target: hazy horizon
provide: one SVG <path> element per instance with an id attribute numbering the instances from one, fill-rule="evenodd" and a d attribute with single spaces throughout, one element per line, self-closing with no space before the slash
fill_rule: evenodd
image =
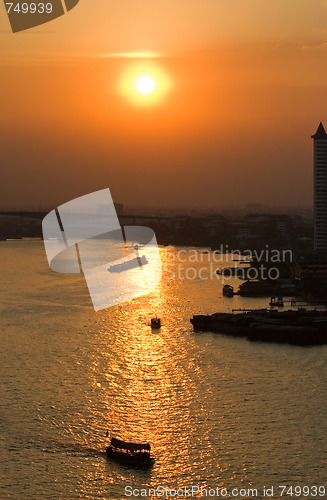
<path id="1" fill-rule="evenodd" d="M 194 214 L 217 215 L 226 213 L 263 214 L 268 213 L 272 214 L 277 213 L 295 214 L 306 213 L 313 214 L 313 207 L 310 205 L 298 205 L 272 206 L 264 205 L 257 207 L 248 207 L 247 204 L 241 205 L 233 205 L 207 206 L 199 207 L 194 205 L 192 206 L 177 206 L 162 207 L 158 205 L 149 206 L 137 205 L 125 205 L 121 200 L 115 201 L 114 199 L 114 203 L 121 204 L 123 205 L 122 215 L 149 213 L 148 212 L 153 211 L 153 214 L 167 214 L 190 215 Z M 57 207 L 49 205 L 44 206 L 26 205 L 27 206 L 15 207 L 10 207 L 0 206 L 0 214 L 8 212 L 16 213 L 42 212 L 46 213 Z M 88 193 L 80 193 L 82 195 Z"/>

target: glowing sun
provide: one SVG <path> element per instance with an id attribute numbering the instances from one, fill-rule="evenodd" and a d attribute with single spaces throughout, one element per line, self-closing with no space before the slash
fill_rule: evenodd
<path id="1" fill-rule="evenodd" d="M 122 75 L 118 83 L 118 91 L 122 96 L 135 105 L 148 106 L 159 104 L 168 94 L 172 87 L 171 79 L 163 68 L 153 62 L 142 62 L 138 61 L 133 64 L 128 65 Z"/>
<path id="2" fill-rule="evenodd" d="M 149 94 L 155 90 L 155 82 L 152 77 L 148 76 L 143 76 L 139 78 L 138 78 L 136 82 L 136 87 L 139 92 L 143 94 Z"/>

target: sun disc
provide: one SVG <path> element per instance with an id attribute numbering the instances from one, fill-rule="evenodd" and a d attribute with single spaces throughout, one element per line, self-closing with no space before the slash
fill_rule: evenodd
<path id="1" fill-rule="evenodd" d="M 118 82 L 118 91 L 122 96 L 135 105 L 148 106 L 156 105 L 162 101 L 171 89 L 172 85 L 171 79 L 164 69 L 154 62 L 146 62 L 136 62 L 127 66 L 121 76 Z"/>
<path id="2" fill-rule="evenodd" d="M 149 76 L 142 76 L 137 80 L 136 84 L 137 90 L 143 94 L 148 94 L 154 91 L 155 87 L 155 83 L 153 79 Z"/>

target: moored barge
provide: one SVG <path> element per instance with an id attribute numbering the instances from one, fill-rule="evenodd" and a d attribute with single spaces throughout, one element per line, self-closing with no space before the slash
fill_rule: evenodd
<path id="1" fill-rule="evenodd" d="M 263 309 L 258 310 L 251 310 L 240 313 L 215 313 L 211 315 L 196 315 L 190 320 L 196 332 L 211 332 L 231 335 L 234 336 L 244 337 L 250 340 L 256 340 L 270 342 L 286 343 L 300 345 L 316 345 L 327 344 L 327 311 L 317 310 L 309 310 L 303 309 L 282 311 Z"/>

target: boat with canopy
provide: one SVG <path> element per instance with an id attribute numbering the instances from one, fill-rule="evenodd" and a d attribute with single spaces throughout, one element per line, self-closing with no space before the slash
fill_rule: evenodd
<path id="1" fill-rule="evenodd" d="M 106 453 L 108 457 L 127 463 L 131 464 L 140 465 L 149 465 L 153 464 L 154 460 L 150 453 L 151 448 L 149 443 L 138 443 L 126 442 L 112 437 L 110 444 L 106 449 Z"/>

